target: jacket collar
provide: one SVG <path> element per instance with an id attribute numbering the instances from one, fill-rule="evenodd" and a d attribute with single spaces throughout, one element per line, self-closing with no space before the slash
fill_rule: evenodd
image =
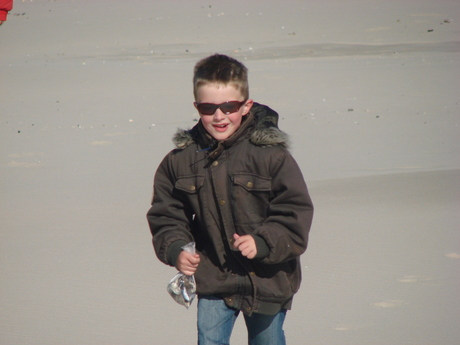
<path id="1" fill-rule="evenodd" d="M 250 113 L 246 116 L 237 131 L 229 138 L 223 141 L 217 141 L 209 135 L 202 125 L 201 121 L 190 130 L 179 129 L 173 137 L 173 141 L 177 149 L 184 149 L 193 144 L 197 144 L 204 150 L 211 150 L 208 157 L 215 160 L 224 150 L 239 141 L 247 137 L 255 145 L 263 147 L 278 146 L 289 148 L 289 139 L 286 133 L 282 132 L 278 127 L 278 115 L 275 111 L 264 105 L 254 103 Z"/>

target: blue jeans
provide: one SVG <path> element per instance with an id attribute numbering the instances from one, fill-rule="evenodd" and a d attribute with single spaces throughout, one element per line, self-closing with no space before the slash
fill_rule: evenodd
<path id="1" fill-rule="evenodd" d="M 198 345 L 228 345 L 229 343 L 234 324 L 239 313 L 239 310 L 229 308 L 222 299 L 216 296 L 200 296 L 198 303 Z M 284 330 L 282 329 L 286 314 L 286 310 L 282 309 L 277 315 L 271 315 L 253 314 L 250 316 L 244 315 L 246 325 L 248 332 L 248 345 L 286 345 Z"/>

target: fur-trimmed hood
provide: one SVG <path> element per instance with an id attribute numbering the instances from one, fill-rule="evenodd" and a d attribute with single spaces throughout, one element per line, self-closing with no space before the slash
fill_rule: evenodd
<path id="1" fill-rule="evenodd" d="M 244 120 L 249 122 L 246 127 L 251 128 L 250 131 L 249 140 L 255 145 L 263 147 L 280 146 L 285 148 L 289 148 L 289 136 L 278 128 L 278 113 L 267 106 L 256 103 L 253 104 L 250 115 Z M 206 135 L 200 122 L 196 126 L 191 129 L 186 130 L 182 129 L 178 129 L 172 139 L 176 149 L 184 149 L 193 144 L 198 142 L 202 142 L 200 136 Z M 225 141 L 231 140 L 233 136 L 232 137 Z M 215 143 L 215 140 L 209 141 Z"/>

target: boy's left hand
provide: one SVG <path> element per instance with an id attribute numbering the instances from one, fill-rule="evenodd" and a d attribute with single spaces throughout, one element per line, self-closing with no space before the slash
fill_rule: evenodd
<path id="1" fill-rule="evenodd" d="M 235 233 L 233 237 L 234 237 L 235 241 L 233 245 L 233 246 L 241 252 L 243 256 L 247 257 L 248 259 L 252 259 L 257 255 L 257 251 L 256 244 L 254 239 L 251 235 L 247 235 L 239 236 L 239 235 Z"/>

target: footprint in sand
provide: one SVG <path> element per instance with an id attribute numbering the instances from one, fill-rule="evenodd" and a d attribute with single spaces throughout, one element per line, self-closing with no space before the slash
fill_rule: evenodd
<path id="1" fill-rule="evenodd" d="M 389 300 L 387 301 L 372 303 L 369 305 L 382 308 L 392 308 L 399 307 L 407 303 L 401 300 Z"/>
<path id="2" fill-rule="evenodd" d="M 11 161 L 7 163 L 8 168 L 9 167 L 16 167 L 29 168 L 36 167 L 40 165 L 40 162 L 23 162 L 15 161 Z"/>
<path id="3" fill-rule="evenodd" d="M 7 167 L 11 167 L 30 168 L 37 167 L 41 165 L 41 161 L 40 160 L 30 161 L 19 161 L 13 160 L 7 163 Z M 19 153 L 9 154 L 8 157 L 11 158 L 27 159 L 43 155 L 43 152 L 21 152 L 23 153 Z"/>
<path id="4" fill-rule="evenodd" d="M 432 279 L 426 276 L 410 275 L 406 275 L 406 276 L 399 278 L 398 281 L 404 283 L 409 283 L 424 282 L 429 281 Z"/>
<path id="5" fill-rule="evenodd" d="M 335 330 L 340 331 L 345 331 L 353 329 L 353 325 L 349 324 L 338 324 L 335 329 Z"/>
<path id="6" fill-rule="evenodd" d="M 364 324 L 356 324 L 344 323 L 340 323 L 335 326 L 337 327 L 333 328 L 337 331 L 349 331 L 362 329 L 367 327 L 370 325 Z"/>
<path id="7" fill-rule="evenodd" d="M 92 141 L 91 144 L 93 146 L 107 146 L 112 144 L 112 142 L 110 141 Z"/>
<path id="8" fill-rule="evenodd" d="M 30 157 L 39 156 L 43 155 L 43 152 L 22 152 L 24 153 L 19 153 L 9 154 L 8 157 L 13 158 L 19 158 Z"/>

